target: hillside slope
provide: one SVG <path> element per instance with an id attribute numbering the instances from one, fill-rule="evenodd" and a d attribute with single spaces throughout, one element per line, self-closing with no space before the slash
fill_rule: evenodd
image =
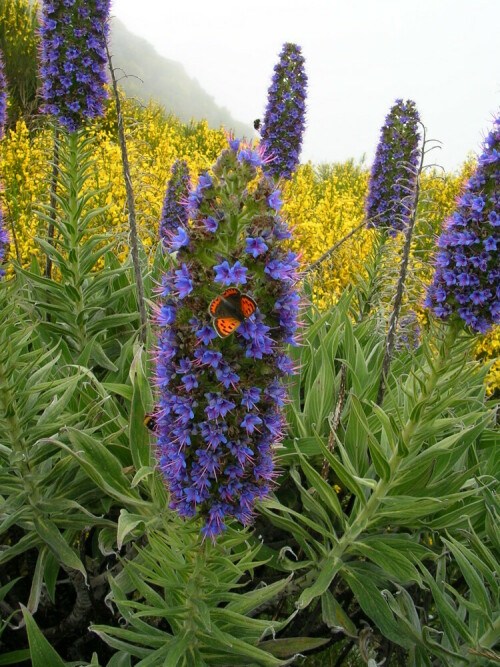
<path id="1" fill-rule="evenodd" d="M 189 77 L 181 63 L 162 57 L 147 40 L 130 32 L 123 23 L 116 18 L 113 18 L 111 28 L 111 50 L 114 65 L 120 85 L 128 95 L 147 101 L 152 98 L 160 102 L 165 108 L 184 122 L 189 122 L 193 117 L 197 120 L 206 119 L 210 127 L 218 128 L 222 124 L 227 129 L 232 129 L 237 136 L 250 138 L 255 134 L 251 127 L 234 119 L 226 108 L 219 107 L 213 98 L 201 86 L 197 80 Z"/>

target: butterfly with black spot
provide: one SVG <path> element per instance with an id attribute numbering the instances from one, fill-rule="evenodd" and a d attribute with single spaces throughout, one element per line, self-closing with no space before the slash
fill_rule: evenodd
<path id="1" fill-rule="evenodd" d="M 230 287 L 212 301 L 209 307 L 209 314 L 212 316 L 214 329 L 221 338 L 225 338 L 231 334 L 249 317 L 254 313 L 257 307 L 256 303 L 253 298 L 246 294 L 242 294 L 238 288 Z"/>

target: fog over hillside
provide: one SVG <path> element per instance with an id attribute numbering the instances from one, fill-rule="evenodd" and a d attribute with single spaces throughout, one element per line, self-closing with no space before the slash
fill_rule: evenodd
<path id="1" fill-rule="evenodd" d="M 219 128 L 221 124 L 227 129 L 232 129 L 237 136 L 251 138 L 255 135 L 251 127 L 234 119 L 226 108 L 219 107 L 212 96 L 203 89 L 196 79 L 189 77 L 181 63 L 160 56 L 147 40 L 131 33 L 120 20 L 113 18 L 111 26 L 111 50 L 114 66 L 119 83 L 129 96 L 135 97 L 147 102 L 151 98 L 160 102 L 165 108 L 184 122 L 188 122 L 193 118 L 197 120 L 206 119 L 210 127 Z"/>

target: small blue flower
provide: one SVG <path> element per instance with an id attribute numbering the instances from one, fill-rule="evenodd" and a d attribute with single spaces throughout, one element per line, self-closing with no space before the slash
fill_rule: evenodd
<path id="1" fill-rule="evenodd" d="M 243 391 L 242 394 L 241 404 L 245 406 L 249 410 L 256 406 L 260 399 L 261 389 L 257 387 L 251 387 L 248 389 Z"/>
<path id="2" fill-rule="evenodd" d="M 497 239 L 492 235 L 483 241 L 484 246 L 487 251 L 496 251 L 497 249 Z"/>
<path id="3" fill-rule="evenodd" d="M 188 392 L 192 390 L 193 389 L 198 387 L 198 383 L 196 375 L 192 373 L 191 373 L 184 375 L 181 380 L 185 386 L 185 387 Z"/>
<path id="4" fill-rule="evenodd" d="M 279 190 L 274 190 L 272 194 L 268 197 L 267 202 L 270 207 L 276 211 L 280 210 L 283 204 L 283 202 L 280 198 L 281 191 Z"/>
<path id="5" fill-rule="evenodd" d="M 247 281 L 247 268 L 242 266 L 240 262 L 236 261 L 232 268 L 226 260 L 219 265 L 213 267 L 216 273 L 214 280 L 215 281 L 227 286 L 233 284 L 245 284 Z"/>
<path id="6" fill-rule="evenodd" d="M 183 299 L 190 294 L 193 289 L 193 285 L 189 271 L 185 263 L 183 263 L 180 269 L 175 271 L 175 274 L 177 277 L 174 282 L 179 294 L 179 298 Z"/>
<path id="7" fill-rule="evenodd" d="M 213 339 L 217 338 L 217 334 L 212 326 L 205 325 L 200 329 L 196 331 L 196 337 L 200 339 L 201 343 L 208 345 Z"/>
<path id="8" fill-rule="evenodd" d="M 229 139 L 229 144 L 232 151 L 236 153 L 238 152 L 240 145 L 240 140 L 236 138 L 231 138 L 233 139 Z"/>
<path id="9" fill-rule="evenodd" d="M 237 406 L 234 403 L 224 398 L 220 393 L 211 392 L 204 395 L 208 401 L 205 412 L 210 420 L 215 420 L 221 417 L 225 418 L 226 414 Z"/>
<path id="10" fill-rule="evenodd" d="M 250 254 L 255 258 L 264 253 L 268 251 L 268 247 L 264 241 L 261 237 L 254 238 L 248 237 L 246 240 L 246 252 Z"/>
<path id="11" fill-rule="evenodd" d="M 159 326 L 166 326 L 170 325 L 174 323 L 176 318 L 176 308 L 174 305 L 166 303 L 161 306 L 160 311 L 158 315 L 158 322 Z"/>
<path id="12" fill-rule="evenodd" d="M 211 216 L 210 216 L 202 221 L 205 227 L 209 232 L 214 233 L 216 232 L 218 227 L 218 223 L 216 219 Z"/>
<path id="13" fill-rule="evenodd" d="M 254 150 L 250 147 L 246 147 L 241 149 L 238 155 L 238 160 L 241 162 L 245 162 L 250 165 L 254 167 L 259 167 L 263 165 L 263 160 L 261 154 L 256 150 Z"/>
<path id="14" fill-rule="evenodd" d="M 240 426 L 246 429 L 247 433 L 251 434 L 255 430 L 258 425 L 262 424 L 262 419 L 258 415 L 251 413 L 247 413 L 241 422 Z"/>
<path id="15" fill-rule="evenodd" d="M 189 237 L 186 231 L 183 227 L 177 227 L 177 233 L 172 239 L 170 243 L 170 249 L 175 251 L 180 249 L 181 247 L 189 245 Z"/>

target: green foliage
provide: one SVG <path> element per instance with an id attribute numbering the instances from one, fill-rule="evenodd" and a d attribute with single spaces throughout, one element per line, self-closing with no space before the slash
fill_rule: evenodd
<path id="1" fill-rule="evenodd" d="M 28 300 L 36 305 L 32 315 L 38 319 L 39 334 L 48 346 L 59 341 L 66 362 L 81 364 L 90 368 L 118 372 L 118 363 L 123 351 L 123 342 L 134 336 L 138 318 L 133 282 L 129 280 L 130 264 L 121 265 L 111 251 L 119 240 L 111 240 L 106 233 L 97 233 L 99 219 L 107 208 L 93 206 L 100 192 L 89 187 L 94 167 L 93 155 L 94 139 L 85 137 L 84 131 L 70 134 L 59 129 L 55 135 L 55 149 L 58 163 L 57 178 L 53 187 L 52 204 L 44 207 L 39 213 L 41 220 L 56 231 L 47 238 L 39 238 L 38 242 L 49 259 L 55 279 L 46 271 L 43 276 L 34 260 L 31 271 L 18 270 L 26 278 L 25 285 L 30 292 Z"/>
<path id="2" fill-rule="evenodd" d="M 92 629 L 117 649 L 124 650 L 141 659 L 137 664 L 143 667 L 160 664 L 177 665 L 209 665 L 232 664 L 279 665 L 284 663 L 271 655 L 273 641 L 261 642 L 265 637 L 278 631 L 286 625 L 286 621 L 273 621 L 267 615 L 261 618 L 257 611 L 282 592 L 290 579 L 282 579 L 269 586 L 238 593 L 244 579 L 266 562 L 256 559 L 260 546 L 249 547 L 246 532 L 229 530 L 215 548 L 210 542 L 200 543 L 198 523 L 187 526 L 178 520 L 169 519 L 159 530 L 148 533 L 148 546 L 140 550 L 136 558 L 124 564 L 124 571 L 111 582 L 111 599 L 127 623 L 127 628 L 94 625 Z M 283 645 L 281 655 L 292 655 L 296 647 L 292 646 L 287 652 Z"/>
<path id="3" fill-rule="evenodd" d="M 31 660 L 34 666 L 63 664 L 120 667 L 167 665 L 261 665 L 300 664 L 299 654 L 315 651 L 320 665 L 328 649 L 337 656 L 355 647 L 343 664 L 380 664 L 422 667 L 500 665 L 500 440 L 495 402 L 485 396 L 484 379 L 489 367 L 472 361 L 473 340 L 457 330 L 430 324 L 409 345 L 400 335 L 381 406 L 376 405 L 388 309 L 394 289 L 391 268 L 398 250 L 382 237 L 367 260 L 365 277 L 326 312 L 306 310 L 302 344 L 290 350 L 299 371 L 290 381 L 286 436 L 280 451 L 280 478 L 272 499 L 262 505 L 253 530 L 238 531 L 231 524 L 215 545 L 200 542 L 198 520 L 182 521 L 169 508 L 168 492 L 155 468 L 150 432 L 143 426 L 144 414 L 152 409 L 151 367 L 152 331 L 146 349 L 137 341 L 137 299 L 130 260 L 119 262 L 114 251 L 123 240 L 102 229 L 107 191 L 92 189 L 96 141 L 83 132 L 56 138 L 56 182 L 50 205 L 39 209 L 40 226 L 55 229 L 37 240 L 41 253 L 52 260 L 51 273 L 34 261 L 29 270 L 15 267 L 14 277 L 0 288 L 0 666 Z M 159 251 L 149 261 L 141 247 L 141 268 L 149 304 L 166 260 Z M 426 255 L 428 238 L 418 238 L 416 249 Z M 441 223 L 427 211 L 433 230 Z M 27 641 L 19 640 L 24 624 Z M 314 287 L 303 286 L 306 298 Z"/>
<path id="4" fill-rule="evenodd" d="M 64 663 L 60 657 L 41 632 L 29 611 L 23 606 L 21 606 L 26 624 L 30 648 L 30 654 L 33 667 L 45 667 L 48 665 L 55 667 L 64 667 Z"/>
<path id="5" fill-rule="evenodd" d="M 324 624 L 341 629 L 349 637 L 359 632 L 351 619 L 361 613 L 389 643 L 406 650 L 410 665 L 429 665 L 429 653 L 441 659 L 445 654 L 463 664 L 483 664 L 500 637 L 498 630 L 498 591 L 493 573 L 498 564 L 496 545 L 485 525 L 485 516 L 496 515 L 500 469 L 491 430 L 495 420 L 495 409 L 485 404 L 483 382 L 486 371 L 469 361 L 472 341 L 452 329 L 425 331 L 419 349 L 401 351 L 395 359 L 382 408 L 374 403 L 381 361 L 374 319 L 352 325 L 349 296 L 344 296 L 336 307 L 322 315 L 310 312 L 304 345 L 295 352 L 302 372 L 291 388 L 289 419 L 292 433 L 301 434 L 289 441 L 282 462 L 290 467 L 289 478 L 296 490 L 294 502 L 278 490 L 278 499 L 264 505 L 262 511 L 277 528 L 294 539 L 288 551 L 277 557 L 281 570 L 294 572 L 300 592 L 295 606 L 301 611 L 320 602 Z M 488 564 L 476 573 L 480 557 L 464 543 L 464 536 L 478 548 L 484 547 L 483 557 Z M 431 615 L 421 610 L 430 590 L 436 606 Z M 343 392 L 340 422 L 332 431 L 331 420 Z M 345 388 L 341 388 L 341 366 L 346 368 Z M 292 560 L 298 544 L 300 559 Z M 445 562 L 452 557 L 452 565 L 446 571 Z"/>

